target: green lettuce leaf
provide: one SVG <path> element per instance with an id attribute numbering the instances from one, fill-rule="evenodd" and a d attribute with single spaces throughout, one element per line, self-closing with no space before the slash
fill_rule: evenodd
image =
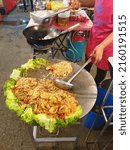
<path id="1" fill-rule="evenodd" d="M 15 80 L 11 78 L 12 79 L 7 80 L 4 85 L 4 89 L 7 88 L 12 88 L 16 83 L 16 81 Z"/>
<path id="2" fill-rule="evenodd" d="M 62 128 L 63 128 L 67 127 L 68 123 L 64 120 L 59 118 L 56 118 L 57 126 L 61 127 Z"/>
<path id="3" fill-rule="evenodd" d="M 42 66 L 40 65 L 44 65 L 42 64 L 47 65 L 48 63 L 48 61 L 42 58 L 35 58 L 37 59 L 33 59 L 33 60 L 35 67 L 39 67 L 38 68 Z"/>
<path id="4" fill-rule="evenodd" d="M 9 90 L 6 90 L 6 98 L 8 99 L 12 99 L 16 100 L 17 103 L 18 101 L 18 100 L 14 93 L 13 93 L 11 89 L 7 89 Z"/>
<path id="5" fill-rule="evenodd" d="M 67 124 L 70 124 L 77 121 L 80 117 L 82 113 L 82 108 L 79 104 L 79 106 L 77 106 L 75 113 L 71 114 L 70 115 L 65 117 L 65 119 L 64 119 Z"/>
<path id="6" fill-rule="evenodd" d="M 19 116 L 21 116 L 23 114 L 24 110 L 24 108 L 20 107 L 17 102 L 19 100 L 15 99 L 9 99 L 7 98 L 5 102 L 7 107 L 8 107 L 8 109 L 13 111 Z"/>
<path id="7" fill-rule="evenodd" d="M 11 75 L 10 74 L 10 78 L 14 79 L 16 81 L 22 76 L 25 70 L 26 69 L 20 68 L 15 68 L 17 69 L 13 69 L 13 71 Z"/>
<path id="8" fill-rule="evenodd" d="M 4 92 L 4 95 L 7 96 L 7 91 L 14 87 L 14 86 L 16 83 L 17 82 L 13 79 L 10 79 L 6 81 L 3 88 Z"/>
<path id="9" fill-rule="evenodd" d="M 70 115 L 65 117 L 65 119 L 55 118 L 57 119 L 53 118 L 48 118 L 48 116 L 44 114 L 41 114 L 35 115 L 35 121 L 42 127 L 43 127 L 51 133 L 55 131 L 57 127 L 65 128 L 66 127 L 70 124 L 71 124 L 77 121 L 80 117 L 82 113 L 82 109 L 80 105 L 79 105 L 76 110 L 76 112 Z"/>
<path id="10" fill-rule="evenodd" d="M 26 63 L 22 65 L 21 66 L 21 67 L 14 69 L 13 70 L 12 75 L 11 73 L 10 78 L 14 79 L 16 81 L 22 76 L 24 72 L 30 68 L 35 69 L 35 68 L 39 68 L 43 65 L 47 65 L 48 61 L 42 58 L 37 58 L 35 59 L 31 59 Z"/>
<path id="11" fill-rule="evenodd" d="M 33 124 L 34 123 L 34 119 L 35 115 L 33 112 L 31 107 L 28 108 L 27 107 L 21 116 L 21 119 L 27 123 L 29 124 Z"/>
<path id="12" fill-rule="evenodd" d="M 35 121 L 42 127 L 43 127 L 51 133 L 55 131 L 56 127 L 56 119 L 52 118 L 48 118 L 46 114 L 39 114 L 35 116 Z"/>
<path id="13" fill-rule="evenodd" d="M 26 70 L 30 68 L 32 69 L 39 68 L 43 65 L 47 65 L 47 60 L 46 60 L 42 58 L 38 58 L 34 59 L 31 59 L 26 63 L 22 65 L 21 64 L 21 68 L 26 69 Z"/>
<path id="14" fill-rule="evenodd" d="M 57 123 L 58 126 L 64 128 L 70 124 L 71 124 L 77 121 L 80 117 L 82 113 L 82 109 L 80 105 L 78 106 L 77 107 L 75 113 L 71 114 L 67 116 L 63 119 L 58 118 L 56 119 Z"/>

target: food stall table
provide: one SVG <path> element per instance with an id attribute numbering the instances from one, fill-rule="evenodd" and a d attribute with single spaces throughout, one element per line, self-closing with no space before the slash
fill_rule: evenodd
<path id="1" fill-rule="evenodd" d="M 63 26 L 59 26 L 56 22 L 52 23 L 51 26 L 61 31 L 63 31 L 72 26 L 78 23 L 80 23 L 80 26 L 75 29 L 76 32 L 80 31 L 85 32 L 91 31 L 89 30 L 91 29 L 93 24 L 89 17 L 88 18 L 86 21 L 86 22 L 73 21 L 69 21 L 68 25 L 64 27 Z M 58 37 L 53 43 L 54 44 L 50 47 L 52 54 L 52 58 L 54 58 L 57 52 L 60 51 L 62 55 L 66 58 L 65 53 L 67 50 L 68 49 L 65 43 L 66 37 L 70 35 L 71 33 L 72 32 L 68 33 L 67 33 Z M 44 47 L 42 48 L 43 47 L 38 48 L 40 49 L 36 48 L 33 47 L 33 58 L 35 58 L 37 54 L 42 53 L 43 55 Z M 35 25 L 39 25 L 39 23 L 35 22 L 35 20 L 31 18 L 27 26 L 27 27 Z M 43 52 L 42 50 L 43 48 Z"/>
<path id="2" fill-rule="evenodd" d="M 66 26 L 61 26 L 56 23 L 58 22 L 54 22 L 51 26 L 59 30 L 63 31 L 72 26 L 78 23 L 80 23 L 80 26 L 75 29 L 74 28 L 74 32 L 78 32 L 81 31 L 85 34 L 86 32 L 90 31 L 90 28 L 91 30 L 93 24 L 89 17 L 87 15 L 87 20 L 85 22 L 73 21 L 69 21 L 68 25 Z M 56 49 L 55 47 L 55 50 L 54 57 L 59 50 L 66 59 L 65 51 L 66 52 L 68 48 L 64 42 L 64 40 L 65 42 L 67 35 L 69 39 L 70 37 L 70 41 L 71 40 L 70 36 L 71 32 L 66 34 L 62 36 L 61 36 L 55 41 L 54 42 L 57 47 Z"/>

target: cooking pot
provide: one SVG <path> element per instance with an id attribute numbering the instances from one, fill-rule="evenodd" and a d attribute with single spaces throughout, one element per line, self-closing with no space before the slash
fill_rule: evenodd
<path id="1" fill-rule="evenodd" d="M 59 36 L 69 32 L 80 26 L 80 24 L 78 23 L 74 25 L 63 31 L 61 31 L 45 24 L 40 25 L 36 25 L 28 27 L 23 30 L 23 34 L 26 38 L 29 44 L 34 45 L 40 45 L 44 46 L 48 45 L 52 45 L 53 41 L 57 39 L 56 38 L 60 37 Z"/>

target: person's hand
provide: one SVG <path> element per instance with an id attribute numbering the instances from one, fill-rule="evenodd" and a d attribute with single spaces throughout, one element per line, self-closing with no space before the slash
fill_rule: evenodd
<path id="1" fill-rule="evenodd" d="M 104 48 L 110 44 L 111 42 L 112 44 L 113 38 L 113 32 L 111 33 L 98 45 L 97 45 L 90 56 L 91 58 L 94 62 L 94 64 L 98 63 L 102 58 L 103 56 Z"/>
<path id="2" fill-rule="evenodd" d="M 94 64 L 96 64 L 102 59 L 103 55 L 103 53 L 104 49 L 102 45 L 98 45 L 98 47 L 97 45 L 90 56 L 93 61 L 94 59 Z"/>

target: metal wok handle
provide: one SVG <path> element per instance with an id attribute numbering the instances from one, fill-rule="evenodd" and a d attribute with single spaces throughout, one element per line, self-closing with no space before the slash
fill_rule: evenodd
<path id="1" fill-rule="evenodd" d="M 60 34 L 64 34 L 68 32 L 70 32 L 80 26 L 80 23 L 78 23 L 74 25 L 65 30 L 60 33 Z"/>
<path id="2" fill-rule="evenodd" d="M 69 83 L 82 71 L 86 65 L 88 65 L 91 61 L 91 56 L 82 67 L 69 79 L 68 82 Z"/>
<path id="3" fill-rule="evenodd" d="M 64 12 L 70 10 L 70 8 L 66 8 L 66 9 L 61 10 L 54 13 L 48 15 L 43 18 L 43 20 L 46 19 L 50 18 L 56 15 Z"/>

